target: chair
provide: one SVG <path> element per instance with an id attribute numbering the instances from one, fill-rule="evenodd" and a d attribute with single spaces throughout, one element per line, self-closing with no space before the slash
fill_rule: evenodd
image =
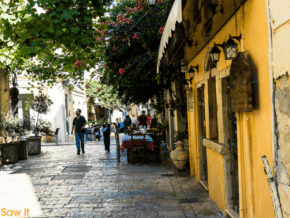
<path id="1" fill-rule="evenodd" d="M 55 132 L 51 132 L 47 135 L 50 136 L 54 136 L 55 138 L 55 142 L 57 146 L 58 144 L 58 137 L 59 129 L 61 128 L 56 128 L 56 131 Z"/>
<path id="2" fill-rule="evenodd" d="M 125 133 L 125 135 L 131 135 L 133 132 L 133 130 L 126 130 Z"/>
<path id="3" fill-rule="evenodd" d="M 152 158 L 154 158 L 156 162 L 161 162 L 161 156 L 160 152 L 161 148 L 162 132 L 160 130 L 159 132 L 155 132 L 153 138 L 154 151 L 152 151 L 149 149 L 147 149 L 147 163 L 149 163 L 149 159 Z"/>
<path id="4" fill-rule="evenodd" d="M 143 136 L 143 139 L 133 139 L 133 134 L 131 134 L 131 147 L 130 151 L 131 155 L 130 154 L 131 162 L 133 165 L 136 159 L 140 159 L 142 160 L 142 164 L 145 164 L 146 162 L 146 155 L 147 151 L 146 147 L 145 134 L 139 134 Z"/>

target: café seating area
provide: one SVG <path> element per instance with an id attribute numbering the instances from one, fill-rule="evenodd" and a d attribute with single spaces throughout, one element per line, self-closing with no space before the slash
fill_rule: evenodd
<path id="1" fill-rule="evenodd" d="M 125 135 L 122 139 L 122 150 L 123 152 L 126 148 L 127 150 L 127 157 L 128 163 L 135 164 L 133 163 L 141 162 L 142 164 L 146 164 L 150 162 L 151 161 L 157 162 L 161 162 L 161 158 L 160 151 L 162 136 L 162 131 L 161 131 L 156 128 L 133 128 L 135 129 L 130 129 L 125 131 Z"/>

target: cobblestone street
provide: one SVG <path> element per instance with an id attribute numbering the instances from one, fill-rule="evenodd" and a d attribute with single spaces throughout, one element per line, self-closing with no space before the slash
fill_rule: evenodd
<path id="1" fill-rule="evenodd" d="M 116 164 L 116 153 L 115 142 L 111 136 L 111 153 L 104 152 L 103 142 L 86 142 L 85 147 L 85 154 L 77 155 L 75 144 L 61 145 L 57 146 L 53 145 L 46 145 L 42 146 L 42 155 L 30 156 L 27 160 L 21 161 L 15 164 L 5 165 L 1 170 L 8 171 L 13 171 L 13 174 L 24 173 L 30 175 L 35 190 L 35 194 L 42 209 L 44 217 L 201 217 L 205 218 L 214 217 L 224 217 L 219 215 L 217 207 L 209 198 L 208 194 L 200 185 L 196 183 L 194 177 L 181 177 L 173 176 L 174 170 L 169 162 L 164 161 L 162 164 L 151 163 L 146 165 L 136 164 L 132 165 L 127 163 L 126 153 L 121 153 L 121 164 Z"/>

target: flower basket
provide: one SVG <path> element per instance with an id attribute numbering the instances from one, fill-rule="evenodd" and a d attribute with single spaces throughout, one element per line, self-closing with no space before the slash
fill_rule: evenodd
<path id="1" fill-rule="evenodd" d="M 39 136 L 32 136 L 28 138 L 27 138 L 28 154 L 29 155 L 37 155 L 41 153 L 41 137 Z"/>
<path id="2" fill-rule="evenodd" d="M 19 141 L 15 142 L 14 142 L 2 144 L 1 145 L 2 163 L 5 164 L 15 163 L 18 162 L 18 153 Z"/>
<path id="3" fill-rule="evenodd" d="M 18 147 L 18 159 L 21 160 L 27 159 L 28 155 L 28 151 L 27 140 L 20 140 L 20 143 Z"/>

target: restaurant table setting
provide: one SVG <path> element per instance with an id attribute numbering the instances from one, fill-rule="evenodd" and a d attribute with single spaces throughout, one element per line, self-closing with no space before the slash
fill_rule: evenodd
<path id="1" fill-rule="evenodd" d="M 122 152 L 127 148 L 131 148 L 131 135 L 127 135 L 123 136 L 121 140 L 122 140 Z M 145 139 L 147 146 L 150 150 L 154 151 L 154 147 L 153 140 L 150 136 L 146 135 L 145 134 Z M 143 136 L 137 135 L 133 135 L 133 140 L 142 140 L 143 138 Z"/>

